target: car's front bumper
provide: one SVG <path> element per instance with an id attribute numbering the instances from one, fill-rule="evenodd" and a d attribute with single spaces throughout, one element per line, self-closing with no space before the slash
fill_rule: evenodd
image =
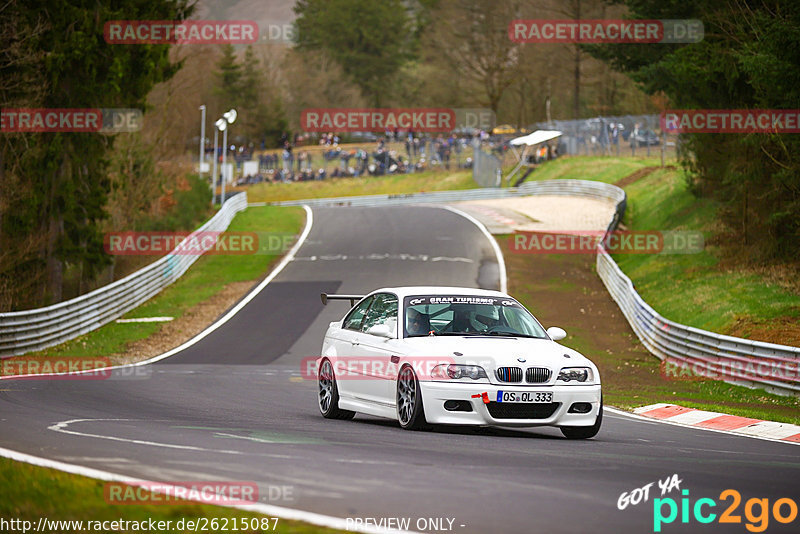
<path id="1" fill-rule="evenodd" d="M 426 420 L 433 424 L 509 426 L 590 426 L 595 424 L 601 402 L 601 385 L 561 385 L 543 386 L 521 385 L 500 385 L 481 383 L 422 381 L 420 384 Z M 515 418 L 499 417 L 496 400 L 498 391 L 531 392 L 553 392 L 552 403 L 558 403 L 551 415 L 544 417 L 537 413 L 534 417 Z M 449 411 L 443 405 L 447 400 L 468 401 L 473 411 Z M 586 413 L 569 413 L 569 409 L 575 403 L 591 403 L 591 410 Z M 490 406 L 484 402 L 483 393 L 494 404 L 495 417 L 490 412 Z M 541 406 L 543 413 L 550 411 Z M 501 403 L 507 406 L 511 403 Z"/>

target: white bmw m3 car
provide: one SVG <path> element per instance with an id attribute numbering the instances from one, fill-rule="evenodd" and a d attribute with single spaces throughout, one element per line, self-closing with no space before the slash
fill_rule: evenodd
<path id="1" fill-rule="evenodd" d="M 546 330 L 529 311 L 509 295 L 496 291 L 454 287 L 397 287 L 379 289 L 367 295 L 322 295 L 322 301 L 348 300 L 352 307 L 340 321 L 330 323 L 316 367 L 319 393 L 319 409 L 325 418 L 350 419 L 356 412 L 398 420 L 403 429 L 420 429 L 432 425 L 472 425 L 514 427 L 557 426 L 567 438 L 582 439 L 596 436 L 602 421 L 602 397 L 600 377 L 596 366 L 581 354 L 555 342 L 567 336 L 562 328 L 552 327 Z"/>

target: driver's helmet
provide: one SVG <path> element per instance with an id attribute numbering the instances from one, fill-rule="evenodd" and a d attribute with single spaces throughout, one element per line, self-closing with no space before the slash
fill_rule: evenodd
<path id="1" fill-rule="evenodd" d="M 426 335 L 430 330 L 430 325 L 429 316 L 418 311 L 410 307 L 406 315 L 407 321 L 406 329 L 409 335 Z"/>
<path id="2" fill-rule="evenodd" d="M 452 324 L 452 332 L 458 332 L 467 333 L 474 330 L 470 321 L 469 312 L 464 309 L 456 309 L 454 313 Z"/>

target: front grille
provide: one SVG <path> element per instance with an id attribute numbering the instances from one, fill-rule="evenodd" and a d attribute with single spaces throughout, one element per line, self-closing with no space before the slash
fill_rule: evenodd
<path id="1" fill-rule="evenodd" d="M 522 381 L 522 372 L 521 368 L 517 367 L 501 367 L 496 370 L 496 375 L 498 380 L 502 382 L 513 383 Z"/>
<path id="2" fill-rule="evenodd" d="M 548 382 L 551 376 L 551 372 L 550 369 L 542 367 L 531 367 L 526 370 L 526 382 L 531 383 L 544 383 Z"/>
<path id="3" fill-rule="evenodd" d="M 507 403 L 489 402 L 486 406 L 491 416 L 496 419 L 545 419 L 551 417 L 562 403 L 555 402 L 551 403 Z"/>

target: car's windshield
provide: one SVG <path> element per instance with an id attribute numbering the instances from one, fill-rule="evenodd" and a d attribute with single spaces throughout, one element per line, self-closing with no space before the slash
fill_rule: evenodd
<path id="1" fill-rule="evenodd" d="M 547 338 L 545 331 L 532 315 L 513 299 L 488 296 L 452 295 L 423 295 L 405 297 L 405 337 L 452 335 L 492 335 L 499 336 Z"/>

